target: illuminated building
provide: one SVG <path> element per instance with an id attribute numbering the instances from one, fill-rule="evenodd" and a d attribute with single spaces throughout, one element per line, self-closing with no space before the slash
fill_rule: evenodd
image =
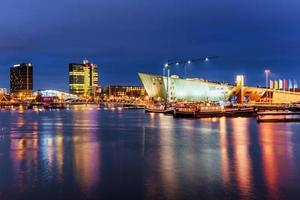
<path id="1" fill-rule="evenodd" d="M 10 68 L 10 92 L 13 96 L 24 97 L 28 96 L 32 94 L 33 86 L 33 67 L 31 63 L 23 63 L 21 64 L 17 64 Z"/>
<path id="2" fill-rule="evenodd" d="M 69 90 L 71 94 L 77 95 L 83 97 L 95 97 L 100 91 L 100 89 L 98 79 L 99 79 L 98 74 L 98 66 L 95 64 L 89 63 L 89 61 L 88 60 L 84 60 L 82 64 L 78 64 L 74 63 L 69 64 Z"/>
<path id="3" fill-rule="evenodd" d="M 169 82 L 170 83 L 169 90 L 169 99 L 172 101 L 221 101 L 225 99 L 229 99 L 231 92 L 235 86 L 224 83 L 219 83 L 209 82 L 205 80 L 201 79 L 182 79 L 177 76 L 171 76 Z M 139 73 L 139 76 L 146 90 L 149 97 L 157 99 L 166 99 L 167 95 L 167 87 L 166 89 L 167 82 L 167 78 L 159 75 L 155 75 Z"/>
<path id="4" fill-rule="evenodd" d="M 5 88 L 0 88 L 0 102 L 3 101 L 7 101 L 8 100 L 7 95 L 7 89 Z"/>
<path id="5" fill-rule="evenodd" d="M 144 87 L 138 86 L 128 86 L 112 85 L 108 85 L 105 90 L 105 93 L 108 98 L 113 98 L 117 97 L 122 98 L 142 98 L 146 96 L 147 95 Z"/>
<path id="6" fill-rule="evenodd" d="M 293 103 L 300 102 L 300 93 L 296 92 L 280 90 L 276 90 L 276 88 L 280 88 L 278 81 L 275 81 L 275 89 L 246 86 L 244 84 L 244 77 L 238 75 L 236 85 L 199 79 L 184 79 L 174 76 L 169 77 L 169 90 L 167 90 L 167 82 L 168 78 L 163 76 L 142 73 L 138 73 L 139 77 L 143 84 L 149 97 L 154 100 L 166 100 L 167 96 L 167 92 L 169 92 L 169 100 L 172 102 L 184 101 L 195 102 L 223 102 L 235 100 L 240 103 L 243 98 L 243 102 L 253 103 L 257 102 L 280 103 Z M 282 85 L 283 88 L 283 83 L 281 79 Z"/>

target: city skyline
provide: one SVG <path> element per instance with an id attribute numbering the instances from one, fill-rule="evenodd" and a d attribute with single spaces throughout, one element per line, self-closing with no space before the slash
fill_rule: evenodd
<path id="1" fill-rule="evenodd" d="M 0 18 L 0 200 L 61 200 L 65 199 L 80 200 L 104 199 L 111 200 L 137 200 L 259 199 L 296 199 L 300 194 L 300 150 L 299 146 L 300 136 L 300 41 L 300 0 L 255 0 L 249 1 L 231 0 L 52 0 L 2 0 Z"/>
<path id="2" fill-rule="evenodd" d="M 68 92 L 70 90 L 69 73 L 69 65 L 76 63 L 81 63 L 76 61 L 77 62 L 69 62 L 67 67 L 67 75 L 53 74 L 58 75 L 67 77 L 66 82 L 59 83 L 59 85 L 64 87 L 58 87 L 54 88 L 48 87 L 40 87 L 41 83 L 36 83 L 35 79 L 39 79 L 38 74 L 40 73 L 33 69 L 33 78 L 34 82 L 33 87 L 33 91 L 48 89 L 55 89 Z M 181 64 L 177 66 L 177 62 L 175 67 L 170 67 L 171 71 L 170 75 L 179 75 L 180 78 L 198 78 L 209 80 L 208 78 L 202 77 L 193 76 L 189 75 L 195 73 L 191 73 L 186 77 L 186 68 L 192 68 L 194 64 L 199 62 L 195 62 L 187 61 L 188 64 Z M 279 75 L 269 70 L 269 76 L 268 85 L 270 81 L 276 81 L 285 80 L 291 82 L 293 83 L 288 85 L 294 85 L 298 88 L 298 79 L 284 77 L 283 75 Z M 108 82 L 104 85 L 101 84 L 102 74 L 100 76 L 99 68 L 97 73 L 101 78 L 99 76 L 99 86 L 103 89 L 110 85 L 129 86 L 127 85 L 138 86 L 143 86 L 139 78 L 138 77 L 138 81 L 133 83 L 127 82 L 122 83 L 118 82 L 116 83 Z M 232 84 L 236 83 L 234 79 L 237 74 L 233 74 L 229 81 L 224 79 L 219 80 L 213 79 L 209 81 L 217 81 Z M 261 79 L 258 85 L 253 85 L 253 81 L 250 81 L 246 84 L 253 86 L 258 86 L 263 87 L 265 86 L 263 81 L 266 75 L 260 77 Z M 206 58 L 201 64 L 205 67 L 209 66 L 211 61 L 210 59 Z M 162 73 L 156 73 L 156 75 L 163 75 L 168 76 L 164 70 L 166 66 L 167 61 L 161 69 Z M 0 87 L 5 88 L 9 90 L 11 82 L 9 75 L 10 72 L 8 71 L 8 87 Z M 26 61 L 21 63 L 16 63 L 10 66 L 9 70 L 15 66 L 26 63 Z M 88 63 L 89 62 L 86 57 L 80 61 L 85 63 L 85 59 Z M 242 74 L 249 79 L 249 76 Z M 27 63 L 32 64 L 32 62 L 27 62 Z M 295 75 L 290 77 L 296 77 Z"/>
<path id="3" fill-rule="evenodd" d="M 29 4 L 13 0 L 3 2 L 4 12 L 0 14 L 2 18 L 9 19 L 1 22 L 3 30 L 0 35 L 0 50 L 2 54 L 0 61 L 0 87 L 9 87 L 8 71 L 14 63 L 32 62 L 35 67 L 34 75 L 36 84 L 33 89 L 50 88 L 68 91 L 68 63 L 73 62 L 78 62 L 86 57 L 93 62 L 99 64 L 100 85 L 104 86 L 109 84 L 130 85 L 141 85 L 136 72 L 142 72 L 162 74 L 162 67 L 167 60 L 173 58 L 190 58 L 208 56 L 219 56 L 208 64 L 196 63 L 189 71 L 189 76 L 219 81 L 233 82 L 236 74 L 245 74 L 247 85 L 264 85 L 264 69 L 271 69 L 273 78 L 297 79 L 300 48 L 297 42 L 300 29 L 298 25 L 300 3 L 292 0 L 284 2 L 278 1 L 253 1 L 249 3 L 235 1 L 231 2 L 193 1 L 184 2 L 180 1 L 157 1 L 145 2 L 99 1 L 91 0 L 86 2 L 65 0 L 58 3 L 54 1 L 43 5 L 36 0 L 31 0 Z M 82 9 L 89 10 L 89 16 L 84 13 Z M 50 75 L 53 81 L 45 81 Z M 177 70 L 182 76 L 183 71 Z M 76 18 L 72 15 L 76 11 Z"/>

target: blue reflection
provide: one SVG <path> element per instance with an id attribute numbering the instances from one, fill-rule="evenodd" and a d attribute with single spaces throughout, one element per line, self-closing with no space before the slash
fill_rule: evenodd
<path id="1" fill-rule="evenodd" d="M 254 118 L 237 118 L 187 119 L 175 119 L 171 116 L 156 114 L 146 114 L 142 111 L 129 110 L 111 111 L 107 110 L 71 109 L 67 110 L 37 112 L 33 111 L 15 112 L 0 112 L 0 199 L 62 199 L 66 195 L 73 199 L 157 199 L 221 199 L 225 198 L 234 199 L 289 199 L 300 194 L 298 190 L 300 183 L 299 134 L 300 124 L 257 124 Z"/>

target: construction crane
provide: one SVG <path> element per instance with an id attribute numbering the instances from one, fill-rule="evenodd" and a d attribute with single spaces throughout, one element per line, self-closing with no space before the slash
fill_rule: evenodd
<path id="1" fill-rule="evenodd" d="M 186 79 L 186 69 L 188 65 L 196 62 L 200 62 L 202 61 L 207 62 L 213 59 L 215 59 L 219 57 L 217 56 L 212 56 L 210 57 L 197 58 L 191 59 L 174 59 L 168 60 L 166 64 L 164 65 L 163 72 L 164 77 L 165 75 L 166 70 L 167 72 L 169 71 L 170 73 L 170 69 L 174 66 L 178 66 L 182 64 L 184 64 L 185 76 Z"/>
<path id="2" fill-rule="evenodd" d="M 191 59 L 174 59 L 168 60 L 166 64 L 164 65 L 163 70 L 163 76 L 165 76 L 166 71 L 167 73 L 167 103 L 169 100 L 169 85 L 170 69 L 174 66 L 180 66 L 178 65 L 184 64 L 185 75 L 186 77 L 186 69 L 187 65 L 197 62 L 198 62 L 202 61 L 207 62 L 213 59 L 218 58 L 218 56 L 212 56 L 210 57 L 197 58 Z"/>

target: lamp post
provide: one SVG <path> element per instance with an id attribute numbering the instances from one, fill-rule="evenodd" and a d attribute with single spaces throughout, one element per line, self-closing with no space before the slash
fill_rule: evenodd
<path id="1" fill-rule="evenodd" d="M 170 67 L 169 63 L 166 63 L 164 67 L 164 73 L 166 69 L 167 73 L 167 87 L 166 102 L 164 103 L 166 103 L 165 107 L 167 107 L 169 100 L 169 81 L 170 71 Z"/>
<path id="2" fill-rule="evenodd" d="M 184 64 L 185 70 L 185 76 L 187 76 L 187 71 L 186 67 L 192 63 L 195 62 L 203 61 L 208 62 L 211 60 L 209 59 L 214 59 L 218 57 L 216 56 L 212 57 L 198 58 L 188 60 L 174 59 L 168 61 L 168 62 L 164 65 L 163 72 L 164 77 L 166 72 L 167 74 L 167 92 L 166 96 L 167 96 L 166 100 L 166 104 L 171 100 L 170 89 L 173 87 L 170 87 L 170 71 L 171 67 L 175 66 L 179 66 L 180 64 Z"/>
<path id="3" fill-rule="evenodd" d="M 268 80 L 270 72 L 270 70 L 268 69 L 265 70 L 266 82 L 266 88 L 267 90 L 269 83 L 268 85 Z M 269 98 L 268 91 L 266 91 L 267 102 L 268 101 L 270 100 L 267 98 Z"/>
<path id="4" fill-rule="evenodd" d="M 187 66 L 191 64 L 191 61 L 189 60 L 185 63 L 184 67 L 185 73 L 184 74 L 184 78 L 187 78 Z"/>

